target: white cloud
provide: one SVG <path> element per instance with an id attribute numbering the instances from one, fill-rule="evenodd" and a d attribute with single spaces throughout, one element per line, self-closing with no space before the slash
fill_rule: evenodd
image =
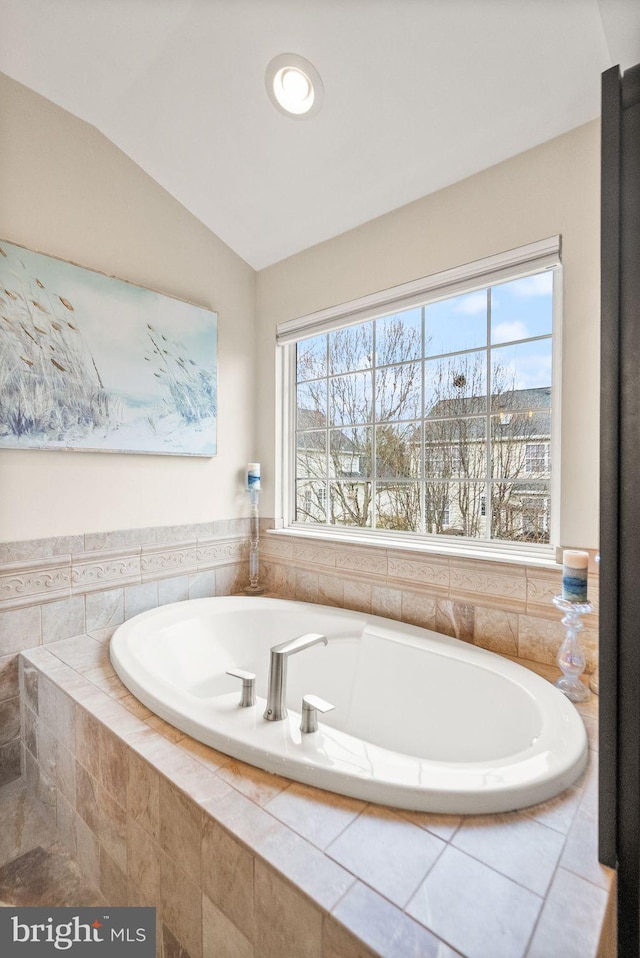
<path id="1" fill-rule="evenodd" d="M 487 303 L 487 296 L 485 291 L 478 292 L 469 294 L 458 298 L 452 310 L 457 314 L 471 316 L 486 313 Z"/>
<path id="2" fill-rule="evenodd" d="M 547 270 L 547 271 L 522 279 L 514 283 L 511 288 L 514 294 L 520 297 L 532 297 L 546 295 L 551 293 L 553 285 L 553 270 Z"/>
<path id="3" fill-rule="evenodd" d="M 528 338 L 529 334 L 525 323 L 519 320 L 515 320 L 496 324 L 492 330 L 492 339 L 493 343 L 505 343 Z"/>

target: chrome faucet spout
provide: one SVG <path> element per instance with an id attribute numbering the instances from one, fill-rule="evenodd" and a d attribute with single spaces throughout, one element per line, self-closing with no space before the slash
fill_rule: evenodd
<path id="1" fill-rule="evenodd" d="M 287 665 L 289 656 L 318 644 L 328 645 L 327 636 L 316 633 L 307 633 L 270 648 L 270 660 L 267 703 L 263 718 L 269 721 L 278 721 L 283 719 L 288 715 L 285 703 L 286 699 L 286 687 Z"/>

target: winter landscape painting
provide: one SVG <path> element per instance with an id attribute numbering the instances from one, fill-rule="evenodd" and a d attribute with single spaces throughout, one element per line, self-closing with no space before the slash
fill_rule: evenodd
<path id="1" fill-rule="evenodd" d="M 83 450 L 206 456 L 216 455 L 217 383 L 217 315 L 213 311 L 0 240 L 0 447 Z"/>

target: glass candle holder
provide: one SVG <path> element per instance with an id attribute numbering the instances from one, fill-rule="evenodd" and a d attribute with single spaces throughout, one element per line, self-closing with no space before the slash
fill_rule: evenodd
<path id="1" fill-rule="evenodd" d="M 584 629 L 581 619 L 583 615 L 591 613 L 593 608 L 590 602 L 570 602 L 561 595 L 556 595 L 553 599 L 554 605 L 565 613 L 561 621 L 565 627 L 566 633 L 565 638 L 558 652 L 557 663 L 564 675 L 556 681 L 555 685 L 573 702 L 582 702 L 588 700 L 591 694 L 589 688 L 579 680 L 584 671 L 586 663 L 585 654 L 579 639 L 579 632 Z"/>

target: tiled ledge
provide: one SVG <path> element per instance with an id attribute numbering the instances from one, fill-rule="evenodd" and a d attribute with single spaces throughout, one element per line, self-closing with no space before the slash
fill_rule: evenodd
<path id="1" fill-rule="evenodd" d="M 60 641 L 22 654 L 22 670 L 26 773 L 30 788 L 55 811 L 58 833 L 111 904 L 156 904 L 161 936 L 186 958 L 205 958 L 221 949 L 246 958 L 437 958 L 549 958 L 577 954 L 582 958 L 605 958 L 598 949 L 614 874 L 596 862 L 597 776 L 596 699 L 580 707 L 590 738 L 590 766 L 580 782 L 552 801 L 509 815 L 468 817 L 401 812 L 319 791 L 253 768 L 198 743 L 157 719 L 128 693 L 111 668 L 104 634 Z"/>
<path id="2" fill-rule="evenodd" d="M 450 635 L 502 654 L 514 655 L 551 666 L 565 635 L 560 614 L 551 600 L 561 591 L 562 567 L 545 568 L 490 560 L 418 554 L 390 548 L 272 535 L 261 538 L 261 579 L 269 590 L 287 598 L 319 603 L 379 615 Z M 584 617 L 581 638 L 587 661 L 587 673 L 597 667 L 599 587 L 598 573 L 589 574 L 589 597 L 595 612 Z"/>

